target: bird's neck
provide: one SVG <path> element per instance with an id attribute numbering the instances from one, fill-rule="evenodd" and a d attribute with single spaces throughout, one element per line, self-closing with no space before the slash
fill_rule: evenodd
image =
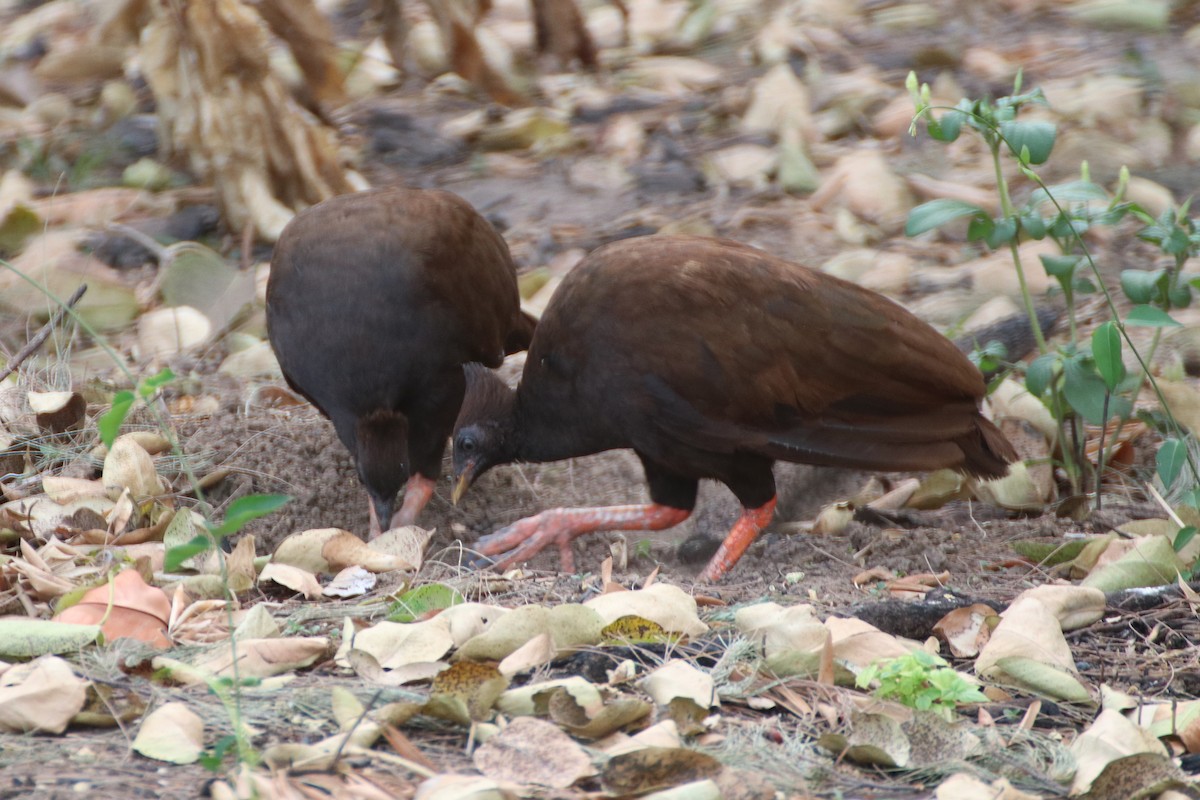
<path id="1" fill-rule="evenodd" d="M 524 391 L 523 384 L 517 387 L 512 408 L 512 425 L 510 433 L 515 450 L 514 460 L 523 462 L 540 463 L 555 461 L 589 454 L 596 451 L 582 447 L 576 440 L 577 425 L 573 425 L 563 413 L 569 410 L 561 408 L 557 404 L 533 401 Z"/>

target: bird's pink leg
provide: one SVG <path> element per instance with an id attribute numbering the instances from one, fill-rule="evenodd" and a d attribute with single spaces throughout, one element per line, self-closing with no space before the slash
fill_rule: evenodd
<path id="1" fill-rule="evenodd" d="M 407 483 L 401 508 L 393 515 L 389 527 L 394 528 L 414 524 L 417 518 L 432 496 L 436 485 L 434 481 L 419 474 L 412 474 Z"/>
<path id="2" fill-rule="evenodd" d="M 376 511 L 374 503 L 368 499 L 369 513 L 369 521 L 368 540 L 374 539 L 382 533 L 382 529 Z"/>
<path id="3" fill-rule="evenodd" d="M 552 543 L 556 543 L 560 551 L 562 570 L 574 573 L 574 561 L 570 543 L 580 535 L 601 530 L 661 530 L 675 526 L 688 518 L 691 511 L 655 504 L 593 508 L 554 509 L 523 519 L 480 539 L 476 545 L 476 550 L 485 555 L 503 555 L 494 565 L 502 569 L 516 563 L 526 561 Z"/>
<path id="4" fill-rule="evenodd" d="M 773 497 L 768 502 L 757 508 L 744 508 L 743 513 L 699 577 L 702 582 L 716 582 L 726 575 L 761 531 L 771 522 L 778 498 Z"/>

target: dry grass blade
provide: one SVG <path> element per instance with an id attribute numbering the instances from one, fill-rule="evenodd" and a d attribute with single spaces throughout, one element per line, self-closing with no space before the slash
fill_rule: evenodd
<path id="1" fill-rule="evenodd" d="M 31 355 L 42 345 L 68 312 L 82 297 L 87 289 L 87 284 L 82 284 L 74 292 L 64 305 L 59 308 L 42 328 L 29 341 L 23 348 L 10 359 L 4 370 L 0 372 L 0 381 L 4 380 L 17 369 Z"/>

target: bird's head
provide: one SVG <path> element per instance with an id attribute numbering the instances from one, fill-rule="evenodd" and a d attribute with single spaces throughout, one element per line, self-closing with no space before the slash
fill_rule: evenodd
<path id="1" fill-rule="evenodd" d="M 516 456 L 515 418 L 515 392 L 494 372 L 479 364 L 465 364 L 466 390 L 453 437 L 453 469 L 454 487 L 452 499 L 456 504 L 477 478 L 493 466 L 514 461 Z"/>

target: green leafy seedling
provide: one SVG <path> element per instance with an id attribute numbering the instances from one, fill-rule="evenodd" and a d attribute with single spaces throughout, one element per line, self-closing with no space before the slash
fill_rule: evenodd
<path id="1" fill-rule="evenodd" d="M 860 672 L 856 678 L 857 687 L 864 689 L 877 682 L 874 693 L 877 697 L 895 701 L 912 708 L 932 711 L 949 720 L 959 705 L 984 702 L 988 700 L 978 687 L 936 655 L 918 649 L 896 658 L 877 661 Z"/>
<path id="2" fill-rule="evenodd" d="M 187 560 L 214 547 L 221 540 L 236 533 L 249 522 L 277 511 L 292 499 L 289 495 L 278 494 L 250 494 L 232 501 L 226 512 L 225 520 L 220 525 L 206 524 L 208 529 L 207 533 L 198 535 L 185 544 L 170 548 L 165 555 L 164 568 L 169 572 L 176 570 Z"/>
<path id="3" fill-rule="evenodd" d="M 144 400 L 149 399 L 159 390 L 174 380 L 176 376 L 168 367 L 156 374 L 139 382 L 136 391 L 122 390 L 115 394 L 110 409 L 98 418 L 97 425 L 101 439 L 107 447 L 111 447 L 131 409 L 135 400 L 139 397 Z"/>

